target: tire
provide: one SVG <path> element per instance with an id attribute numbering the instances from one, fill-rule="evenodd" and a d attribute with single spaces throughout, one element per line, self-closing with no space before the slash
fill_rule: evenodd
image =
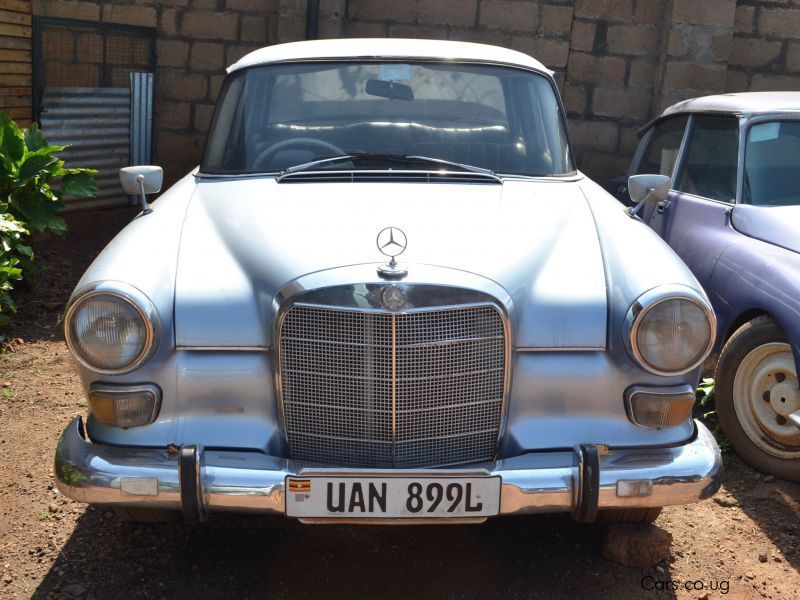
<path id="1" fill-rule="evenodd" d="M 745 461 L 760 471 L 789 481 L 800 482 L 800 430 L 786 418 L 788 414 L 800 409 L 800 395 L 794 357 L 786 336 L 778 324 L 769 316 L 760 316 L 745 324 L 734 333 L 722 349 L 716 371 L 715 405 L 720 424 L 730 444 Z"/>
<path id="2" fill-rule="evenodd" d="M 178 522 L 182 520 L 182 515 L 179 511 L 174 511 L 133 507 L 113 507 L 113 510 L 121 521 L 142 524 L 160 524 Z"/>
<path id="3" fill-rule="evenodd" d="M 662 507 L 650 507 L 646 508 L 611 509 L 598 511 L 597 521 L 601 523 L 611 524 L 612 523 L 653 523 L 662 512 Z"/>

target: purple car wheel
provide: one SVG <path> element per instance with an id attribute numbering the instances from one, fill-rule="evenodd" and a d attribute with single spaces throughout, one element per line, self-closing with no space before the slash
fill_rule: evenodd
<path id="1" fill-rule="evenodd" d="M 788 480 L 800 482 L 800 392 L 793 354 L 784 334 L 776 322 L 768 317 L 759 317 L 739 328 L 723 348 L 718 365 L 716 379 L 717 383 L 716 402 L 720 423 L 731 445 L 747 462 L 760 470 Z"/>

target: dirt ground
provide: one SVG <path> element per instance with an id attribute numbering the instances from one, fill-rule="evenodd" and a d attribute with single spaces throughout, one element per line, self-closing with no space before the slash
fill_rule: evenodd
<path id="1" fill-rule="evenodd" d="M 124 523 L 109 511 L 79 504 L 61 496 L 53 485 L 52 464 L 55 444 L 62 429 L 74 416 L 86 413 L 77 375 L 66 348 L 59 321 L 63 303 L 85 268 L 108 239 L 106 232 L 131 213 L 109 213 L 82 225 L 74 221 L 67 240 L 47 239 L 38 246 L 42 272 L 34 287 L 20 296 L 21 310 L 6 336 L 12 339 L 0 361 L 0 598 L 321 598 L 635 598 L 763 598 L 800 599 L 800 486 L 761 475 L 732 455 L 727 455 L 723 490 L 713 499 L 695 505 L 665 509 L 656 524 L 674 536 L 670 557 L 654 568 L 626 568 L 607 561 L 600 555 L 601 525 L 578 525 L 563 516 L 497 519 L 480 526 L 399 527 L 305 526 L 288 520 L 216 515 L 205 525 L 136 526 Z"/>

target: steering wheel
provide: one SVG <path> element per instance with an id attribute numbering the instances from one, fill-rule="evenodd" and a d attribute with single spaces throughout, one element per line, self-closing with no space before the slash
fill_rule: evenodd
<path id="1" fill-rule="evenodd" d="M 265 148 L 257 155 L 252 164 L 252 169 L 257 170 L 263 168 L 268 168 L 277 153 L 284 150 L 291 149 L 301 149 L 321 151 L 327 155 L 336 156 L 346 154 L 343 150 L 336 146 L 328 142 L 322 140 L 311 138 L 289 138 L 273 144 Z"/>

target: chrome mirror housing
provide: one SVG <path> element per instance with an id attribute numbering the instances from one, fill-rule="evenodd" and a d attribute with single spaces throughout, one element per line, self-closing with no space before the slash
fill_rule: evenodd
<path id="1" fill-rule="evenodd" d="M 643 206 L 648 202 L 662 202 L 666 199 L 671 186 L 671 178 L 665 175 L 647 174 L 629 176 L 628 182 L 628 191 L 632 201 L 637 204 L 633 207 L 626 209 L 628 214 L 632 216 L 636 215 Z"/>
<path id="2" fill-rule="evenodd" d="M 148 214 L 151 210 L 146 199 L 146 194 L 151 194 L 158 193 L 161 189 L 163 182 L 163 170 L 160 166 L 144 165 L 121 168 L 119 172 L 120 183 L 125 193 L 132 195 L 137 195 L 140 197 L 143 213 Z"/>

